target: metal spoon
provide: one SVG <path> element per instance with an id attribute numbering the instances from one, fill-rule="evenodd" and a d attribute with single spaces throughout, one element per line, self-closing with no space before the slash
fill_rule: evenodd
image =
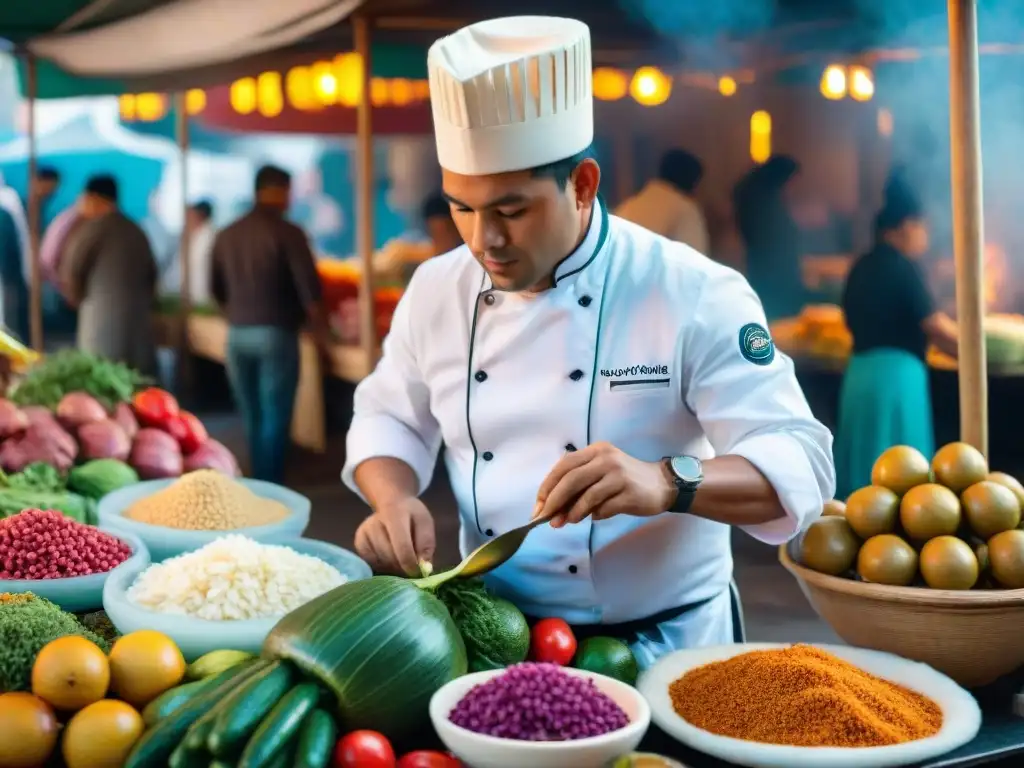
<path id="1" fill-rule="evenodd" d="M 457 567 L 441 573 L 429 575 L 415 581 L 420 588 L 432 589 L 454 578 L 468 578 L 492 571 L 510 559 L 519 549 L 530 532 L 537 526 L 549 522 L 549 518 L 540 518 L 506 532 L 480 546 L 466 557 Z"/>

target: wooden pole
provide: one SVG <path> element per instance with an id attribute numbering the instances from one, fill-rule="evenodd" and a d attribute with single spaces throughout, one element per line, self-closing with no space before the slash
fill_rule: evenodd
<path id="1" fill-rule="evenodd" d="M 986 350 L 983 326 L 984 310 L 984 233 L 979 91 L 977 24 L 977 0 L 948 0 L 948 15 L 950 50 L 950 114 L 951 138 L 952 201 L 957 310 L 960 333 L 959 348 L 959 393 L 961 428 L 961 439 L 988 455 L 988 419 Z"/>
<path id="2" fill-rule="evenodd" d="M 36 124 L 37 71 L 35 58 L 30 52 L 26 57 L 27 91 L 28 190 L 28 209 L 27 213 L 29 232 L 30 266 L 29 282 L 30 344 L 35 351 L 42 353 L 44 346 L 40 252 L 41 209 L 38 199 L 38 184 L 37 175 L 38 169 Z"/>
<path id="3" fill-rule="evenodd" d="M 356 190 L 356 239 L 361 268 L 361 276 L 358 299 L 359 307 L 361 348 L 366 360 L 366 370 L 371 371 L 376 364 L 378 349 L 373 282 L 373 256 L 375 245 L 374 207 L 375 203 L 374 186 L 374 158 L 371 93 L 372 66 L 371 51 L 371 21 L 361 13 L 353 18 L 355 49 L 362 62 L 362 89 L 357 111 L 356 155 L 357 159 Z"/>
<path id="4" fill-rule="evenodd" d="M 174 100 L 176 123 L 176 135 L 179 152 L 181 200 L 183 218 L 179 242 L 179 266 L 180 282 L 179 295 L 180 299 L 179 316 L 174 324 L 177 350 L 177 366 L 181 379 L 181 385 L 184 392 L 191 395 L 192 383 L 192 370 L 189 343 L 188 325 L 192 307 L 191 286 L 191 269 L 192 261 L 190 251 L 191 238 L 187 228 L 189 204 L 188 183 L 188 159 L 190 140 L 186 95 L 183 91 L 175 94 Z"/>

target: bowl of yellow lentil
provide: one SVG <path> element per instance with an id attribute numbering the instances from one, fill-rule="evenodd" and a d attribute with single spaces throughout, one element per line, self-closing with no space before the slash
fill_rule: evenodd
<path id="1" fill-rule="evenodd" d="M 178 478 L 145 481 L 122 488 L 103 497 L 96 508 L 100 526 L 115 532 L 121 531 L 133 534 L 144 542 L 154 563 L 197 549 L 226 534 L 241 534 L 256 541 L 272 543 L 279 538 L 301 537 L 309 524 L 311 503 L 307 497 L 283 486 L 259 480 L 229 477 L 213 470 L 199 470 Z"/>

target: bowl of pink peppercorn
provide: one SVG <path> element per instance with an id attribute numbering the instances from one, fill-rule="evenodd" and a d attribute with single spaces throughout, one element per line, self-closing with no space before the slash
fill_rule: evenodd
<path id="1" fill-rule="evenodd" d="M 526 662 L 503 669 L 469 674 L 451 681 L 435 693 L 430 704 L 430 716 L 436 732 L 448 749 L 466 764 L 479 768 L 595 768 L 634 751 L 650 726 L 650 708 L 638 691 L 628 684 L 600 674 L 548 664 Z"/>
<path id="2" fill-rule="evenodd" d="M 112 532 L 77 522 L 56 511 L 31 509 L 0 520 L 0 593 L 31 593 L 48 600 L 72 614 L 102 609 L 103 587 L 110 573 L 119 568 L 129 566 L 146 567 L 150 561 L 149 553 L 140 539 L 132 534 L 121 532 Z"/>

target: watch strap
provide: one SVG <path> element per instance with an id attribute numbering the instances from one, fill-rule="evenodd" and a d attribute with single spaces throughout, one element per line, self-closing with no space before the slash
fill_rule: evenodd
<path id="1" fill-rule="evenodd" d="M 664 457 L 663 462 L 668 474 L 675 486 L 677 493 L 674 501 L 666 511 L 679 514 L 687 513 L 691 507 L 697 489 L 678 476 L 674 470 L 671 463 L 671 457 Z"/>

